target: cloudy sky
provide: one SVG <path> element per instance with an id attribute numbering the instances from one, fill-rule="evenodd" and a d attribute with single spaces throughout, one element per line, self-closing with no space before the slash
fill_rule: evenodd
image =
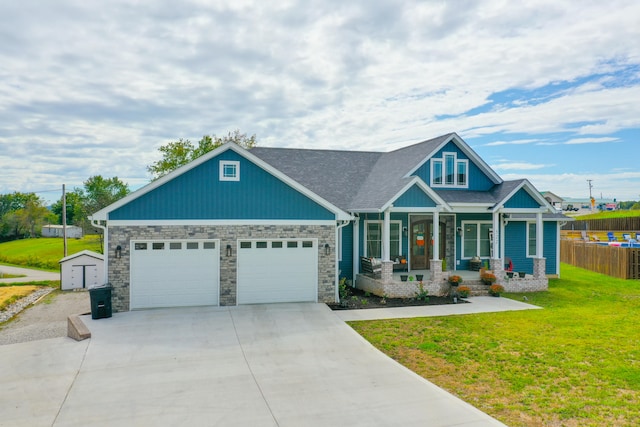
<path id="1" fill-rule="evenodd" d="M 588 179 L 593 180 L 593 195 L 626 200 L 640 200 L 640 3 L 636 0 L 522 1 L 331 1 L 165 1 L 20 0 L 0 2 L 0 193 L 37 191 L 45 199 L 58 199 L 62 183 L 73 189 L 92 175 L 117 176 L 136 189 L 150 180 L 146 167 L 159 158 L 158 146 L 183 137 L 196 141 L 204 134 L 222 135 L 234 129 L 256 136 L 261 146 L 387 151 L 455 131 L 505 179 L 527 178 L 541 190 L 549 190 L 563 197 L 585 197 L 589 195 Z"/>

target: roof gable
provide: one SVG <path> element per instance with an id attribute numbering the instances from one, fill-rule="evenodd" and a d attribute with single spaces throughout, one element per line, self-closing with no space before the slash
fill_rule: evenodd
<path id="1" fill-rule="evenodd" d="M 275 220 L 294 219 L 349 219 L 351 216 L 235 144 L 228 143 L 208 153 L 94 214 L 92 220 L 148 220 L 225 219 L 271 219 Z M 240 169 L 240 181 L 220 181 L 219 176 L 220 160 L 239 162 Z M 280 203 L 277 200 L 287 200 Z"/>
<path id="2" fill-rule="evenodd" d="M 553 208 L 548 202 L 535 188 L 527 179 L 505 182 L 506 185 L 502 186 L 495 193 L 497 200 L 493 210 L 502 209 L 509 211 L 516 212 L 520 210 L 528 210 L 537 209 L 542 211 L 555 212 Z"/>
<path id="3" fill-rule="evenodd" d="M 65 262 L 70 260 L 84 256 L 85 256 L 96 259 L 97 260 L 103 261 L 104 259 L 104 255 L 88 250 L 84 250 L 67 256 L 59 260 L 59 263 Z"/>
<path id="4" fill-rule="evenodd" d="M 414 184 L 408 188 L 405 192 L 396 199 L 393 202 L 394 207 L 436 207 L 436 202 L 421 188 L 416 184 Z"/>
<path id="5" fill-rule="evenodd" d="M 452 133 L 447 135 L 412 146 L 417 147 L 421 146 L 426 151 L 416 158 L 421 159 L 407 172 L 407 176 L 412 175 L 416 175 L 418 170 L 422 169 L 423 171 L 430 170 L 430 161 L 434 156 L 439 155 L 445 151 L 461 153 L 476 169 L 481 174 L 493 185 L 502 183 L 502 180 L 490 167 L 466 142 L 455 133 Z M 470 178 L 478 180 L 480 176 L 478 173 Z M 428 184 L 430 180 L 424 176 L 421 176 Z M 490 187 L 487 184 L 486 188 Z"/>

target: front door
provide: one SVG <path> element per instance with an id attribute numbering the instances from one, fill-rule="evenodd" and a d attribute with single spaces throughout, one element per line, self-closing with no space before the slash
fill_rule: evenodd
<path id="1" fill-rule="evenodd" d="M 430 269 L 430 261 L 433 257 L 433 247 L 432 243 L 433 229 L 433 220 L 419 220 L 411 223 L 411 240 L 410 244 L 411 250 L 411 257 L 410 261 L 412 270 L 421 270 Z M 444 256 L 446 244 L 445 240 L 446 234 L 446 223 L 440 222 L 440 257 Z"/>

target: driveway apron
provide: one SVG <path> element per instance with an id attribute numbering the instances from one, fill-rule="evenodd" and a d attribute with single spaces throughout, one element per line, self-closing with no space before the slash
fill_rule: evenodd
<path id="1" fill-rule="evenodd" d="M 156 426 L 160 425 L 221 426 L 494 426 L 502 424 L 468 404 L 435 386 L 382 354 L 362 338 L 324 305 L 325 304 L 278 304 L 231 307 L 208 307 L 149 310 L 114 314 L 113 318 L 93 320 L 88 316 L 82 317 L 93 334 L 77 377 L 65 377 L 71 382 L 66 399 L 60 399 L 59 411 L 51 412 L 54 421 L 39 425 L 68 426 Z M 68 342 L 70 349 L 78 343 Z"/>

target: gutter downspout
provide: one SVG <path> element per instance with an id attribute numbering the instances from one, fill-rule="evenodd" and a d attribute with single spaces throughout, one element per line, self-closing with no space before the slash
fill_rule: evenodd
<path id="1" fill-rule="evenodd" d="M 103 278 L 103 284 L 108 283 L 108 276 L 109 256 L 107 248 L 108 248 L 108 229 L 106 225 L 99 224 L 98 220 L 94 220 L 93 217 L 89 217 L 91 223 L 94 227 L 99 228 L 103 230 L 103 255 L 104 259 Z"/>
<path id="2" fill-rule="evenodd" d="M 339 279 L 340 281 L 339 274 L 339 249 L 338 245 L 342 246 L 342 242 L 339 239 L 339 230 L 346 226 L 352 222 L 349 220 L 344 220 L 338 222 L 335 233 L 335 287 L 335 302 L 338 303 L 339 301 Z"/>

